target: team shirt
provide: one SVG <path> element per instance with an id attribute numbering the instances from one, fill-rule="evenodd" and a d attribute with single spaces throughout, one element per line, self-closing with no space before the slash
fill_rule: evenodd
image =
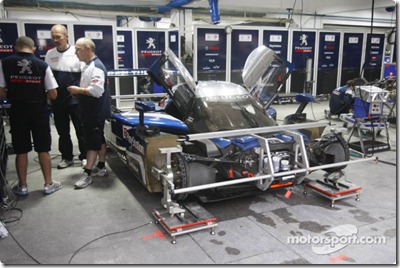
<path id="1" fill-rule="evenodd" d="M 46 63 L 34 56 L 34 54 L 22 52 L 16 52 L 15 54 L 2 59 L 0 63 L 0 86 L 6 89 L 8 98 L 12 101 L 29 102 L 46 102 L 46 91 L 57 88 L 58 84 L 50 68 Z"/>
<path id="2" fill-rule="evenodd" d="M 81 75 L 81 70 L 85 63 L 79 61 L 79 60 L 75 53 L 75 47 L 71 45 L 65 50 L 60 51 L 55 47 L 49 50 L 46 54 L 45 58 L 45 62 L 50 66 L 59 85 L 58 92 L 58 96 L 55 102 L 65 103 L 70 104 L 77 104 L 78 100 L 72 97 L 68 91 L 67 88 L 74 85 L 79 86 Z"/>
<path id="3" fill-rule="evenodd" d="M 89 90 L 91 96 L 79 95 L 81 112 L 81 119 L 83 123 L 97 122 L 101 122 L 110 117 L 111 109 L 110 98 L 110 94 L 108 89 L 107 78 L 107 72 L 105 67 L 101 61 L 96 57 L 95 57 L 85 65 L 82 71 L 80 86 Z"/>

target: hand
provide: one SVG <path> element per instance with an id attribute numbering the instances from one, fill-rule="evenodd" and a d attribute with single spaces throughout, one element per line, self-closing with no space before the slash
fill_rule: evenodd
<path id="1" fill-rule="evenodd" d="M 75 86 L 70 86 L 66 89 L 73 95 L 75 95 L 79 93 L 79 87 Z"/>

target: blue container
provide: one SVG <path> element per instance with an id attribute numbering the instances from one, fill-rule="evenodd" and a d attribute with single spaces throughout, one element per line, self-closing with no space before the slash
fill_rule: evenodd
<path id="1" fill-rule="evenodd" d="M 354 113 L 353 113 L 355 118 L 366 118 L 370 116 L 381 116 L 383 112 L 383 107 L 382 103 L 371 103 L 364 101 L 357 97 L 355 97 L 354 108 Z M 379 113 L 372 113 L 370 114 L 371 109 L 371 105 L 382 105 L 381 112 Z"/>

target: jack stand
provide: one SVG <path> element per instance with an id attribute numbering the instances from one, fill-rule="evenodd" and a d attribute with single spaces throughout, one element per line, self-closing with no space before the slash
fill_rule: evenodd
<path id="1" fill-rule="evenodd" d="M 332 201 L 330 206 L 333 208 L 335 205 L 335 201 L 338 200 L 354 196 L 356 197 L 355 201 L 360 201 L 359 196 L 363 188 L 357 186 L 352 183 L 347 181 L 343 182 L 338 182 L 344 175 L 343 171 L 339 171 L 330 174 L 326 173 L 324 175 L 324 180 L 317 180 L 309 183 L 304 186 L 304 194 L 307 195 L 307 188 L 310 188 L 314 192 Z"/>
<path id="2" fill-rule="evenodd" d="M 166 158 L 167 156 L 165 167 L 162 169 L 158 169 L 154 167 L 152 169 L 152 174 L 159 180 L 161 180 L 163 187 L 163 196 L 161 202 L 162 205 L 172 216 L 176 214 L 182 214 L 183 218 L 185 210 L 181 208 L 177 203 L 172 201 L 171 191 L 175 190 L 175 186 L 173 180 L 173 173 L 171 165 L 171 155 L 174 153 L 182 153 L 182 147 L 171 147 L 169 148 L 161 148 L 160 150 L 161 154 L 166 154 Z"/>
<path id="3" fill-rule="evenodd" d="M 352 114 L 341 114 L 340 119 L 347 123 L 353 124 L 352 128 L 349 135 L 347 142 L 350 148 L 358 151 L 364 154 L 364 155 L 372 153 L 390 150 L 392 146 L 390 141 L 389 134 L 387 118 L 384 116 L 380 116 L 374 119 L 362 118 L 354 118 Z M 380 135 L 382 130 L 385 130 L 386 138 L 386 142 L 383 142 L 375 140 L 376 136 Z M 355 131 L 357 131 L 360 142 L 350 142 L 351 139 Z M 366 133 L 369 130 L 373 130 L 374 139 L 368 139 Z"/>
<path id="4" fill-rule="evenodd" d="M 163 196 L 161 203 L 163 207 L 160 211 L 155 209 L 152 213 L 156 220 L 162 226 L 172 239 L 171 243 L 176 244 L 176 236 L 193 232 L 206 229 L 211 229 L 211 234 L 215 234 L 215 227 L 217 226 L 216 219 L 211 214 L 198 204 L 191 203 L 181 206 L 177 203 L 172 201 L 171 190 L 172 192 L 175 188 L 173 181 L 173 174 L 171 166 L 171 153 L 179 153 L 183 151 L 180 147 L 174 147 L 170 148 L 164 148 L 160 149 L 161 153 L 167 155 L 166 167 L 162 170 L 157 169 L 153 167 L 152 172 L 159 180 L 162 180 L 163 190 Z"/>
<path id="5" fill-rule="evenodd" d="M 182 214 L 170 215 L 168 211 L 165 210 L 161 212 L 154 210 L 153 215 L 158 223 L 162 226 L 172 239 L 171 243 L 176 245 L 176 236 L 194 232 L 207 229 L 211 229 L 210 234 L 213 235 L 215 234 L 215 229 L 218 224 L 216 222 L 216 218 L 214 217 L 207 211 L 197 203 L 188 203 L 183 206 L 186 212 L 184 217 Z"/>

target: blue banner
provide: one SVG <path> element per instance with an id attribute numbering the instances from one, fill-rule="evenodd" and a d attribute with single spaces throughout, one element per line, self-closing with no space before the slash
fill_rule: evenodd
<path id="1" fill-rule="evenodd" d="M 318 64 L 317 87 L 317 94 L 325 94 L 329 93 L 337 87 L 338 62 L 339 58 L 340 34 L 339 32 L 319 32 L 319 47 Z"/>
<path id="2" fill-rule="evenodd" d="M 380 80 L 381 78 L 382 65 L 384 49 L 385 39 L 385 34 L 367 34 L 367 39 L 365 59 L 364 68 L 364 78 L 368 81 L 373 81 L 377 79 Z"/>
<path id="3" fill-rule="evenodd" d="M 75 43 L 77 39 L 84 37 L 92 39 L 96 46 L 96 54 L 103 63 L 108 70 L 115 69 L 114 62 L 114 46 L 113 44 L 116 37 L 114 36 L 113 31 L 113 27 L 110 25 L 80 25 L 76 24 L 73 25 L 75 41 L 73 42 Z"/>
<path id="4" fill-rule="evenodd" d="M 361 63 L 363 47 L 363 39 L 364 33 L 344 33 L 343 45 L 342 52 L 343 50 L 342 57 L 342 66 L 340 86 L 345 85 L 347 81 L 355 78 L 360 77 L 361 67 Z"/>
<path id="5" fill-rule="evenodd" d="M 319 48 L 318 65 L 318 69 L 337 69 L 338 65 L 339 51 L 340 37 L 340 33 L 330 32 L 320 32 L 319 39 Z"/>
<path id="6" fill-rule="evenodd" d="M 132 31 L 117 30 L 117 37 L 118 65 L 118 69 L 132 69 L 133 67 L 133 48 L 132 35 Z"/>
<path id="7" fill-rule="evenodd" d="M 149 68 L 154 62 L 154 61 L 158 59 L 165 50 L 166 48 L 165 31 L 136 31 L 136 37 L 137 49 L 136 53 L 138 57 L 138 68 Z"/>
<path id="8" fill-rule="evenodd" d="M 306 66 L 306 61 L 310 58 L 314 60 L 315 50 L 315 38 L 316 32 L 307 31 L 293 31 L 292 52 L 292 62 L 294 66 L 294 70 L 305 70 Z"/>
<path id="9" fill-rule="evenodd" d="M 292 50 L 292 61 L 294 69 L 293 73 L 291 75 L 291 91 L 296 92 L 303 92 L 307 86 L 305 84 L 306 80 L 306 65 L 308 59 L 312 59 L 312 66 L 314 66 L 315 50 L 316 33 L 313 31 L 293 31 Z"/>
<path id="10" fill-rule="evenodd" d="M 259 30 L 247 30 L 240 29 L 236 30 L 233 30 L 231 36 L 232 40 L 231 65 L 231 81 L 238 84 L 243 84 L 242 75 L 242 71 L 244 67 L 246 60 L 248 56 L 252 51 L 258 47 L 259 34 Z"/>
<path id="11" fill-rule="evenodd" d="M 198 80 L 226 80 L 226 53 L 227 37 L 224 29 L 197 29 L 197 64 Z"/>
<path id="12" fill-rule="evenodd" d="M 264 30 L 263 37 L 263 44 L 268 47 L 270 48 L 284 60 L 287 60 L 288 44 L 288 31 L 272 30 Z"/>
<path id="13" fill-rule="evenodd" d="M 18 27 L 17 23 L 7 23 L 4 22 L 0 23 L 0 59 L 12 55 L 15 51 L 15 47 L 14 49 L 15 42 L 18 37 Z"/>

